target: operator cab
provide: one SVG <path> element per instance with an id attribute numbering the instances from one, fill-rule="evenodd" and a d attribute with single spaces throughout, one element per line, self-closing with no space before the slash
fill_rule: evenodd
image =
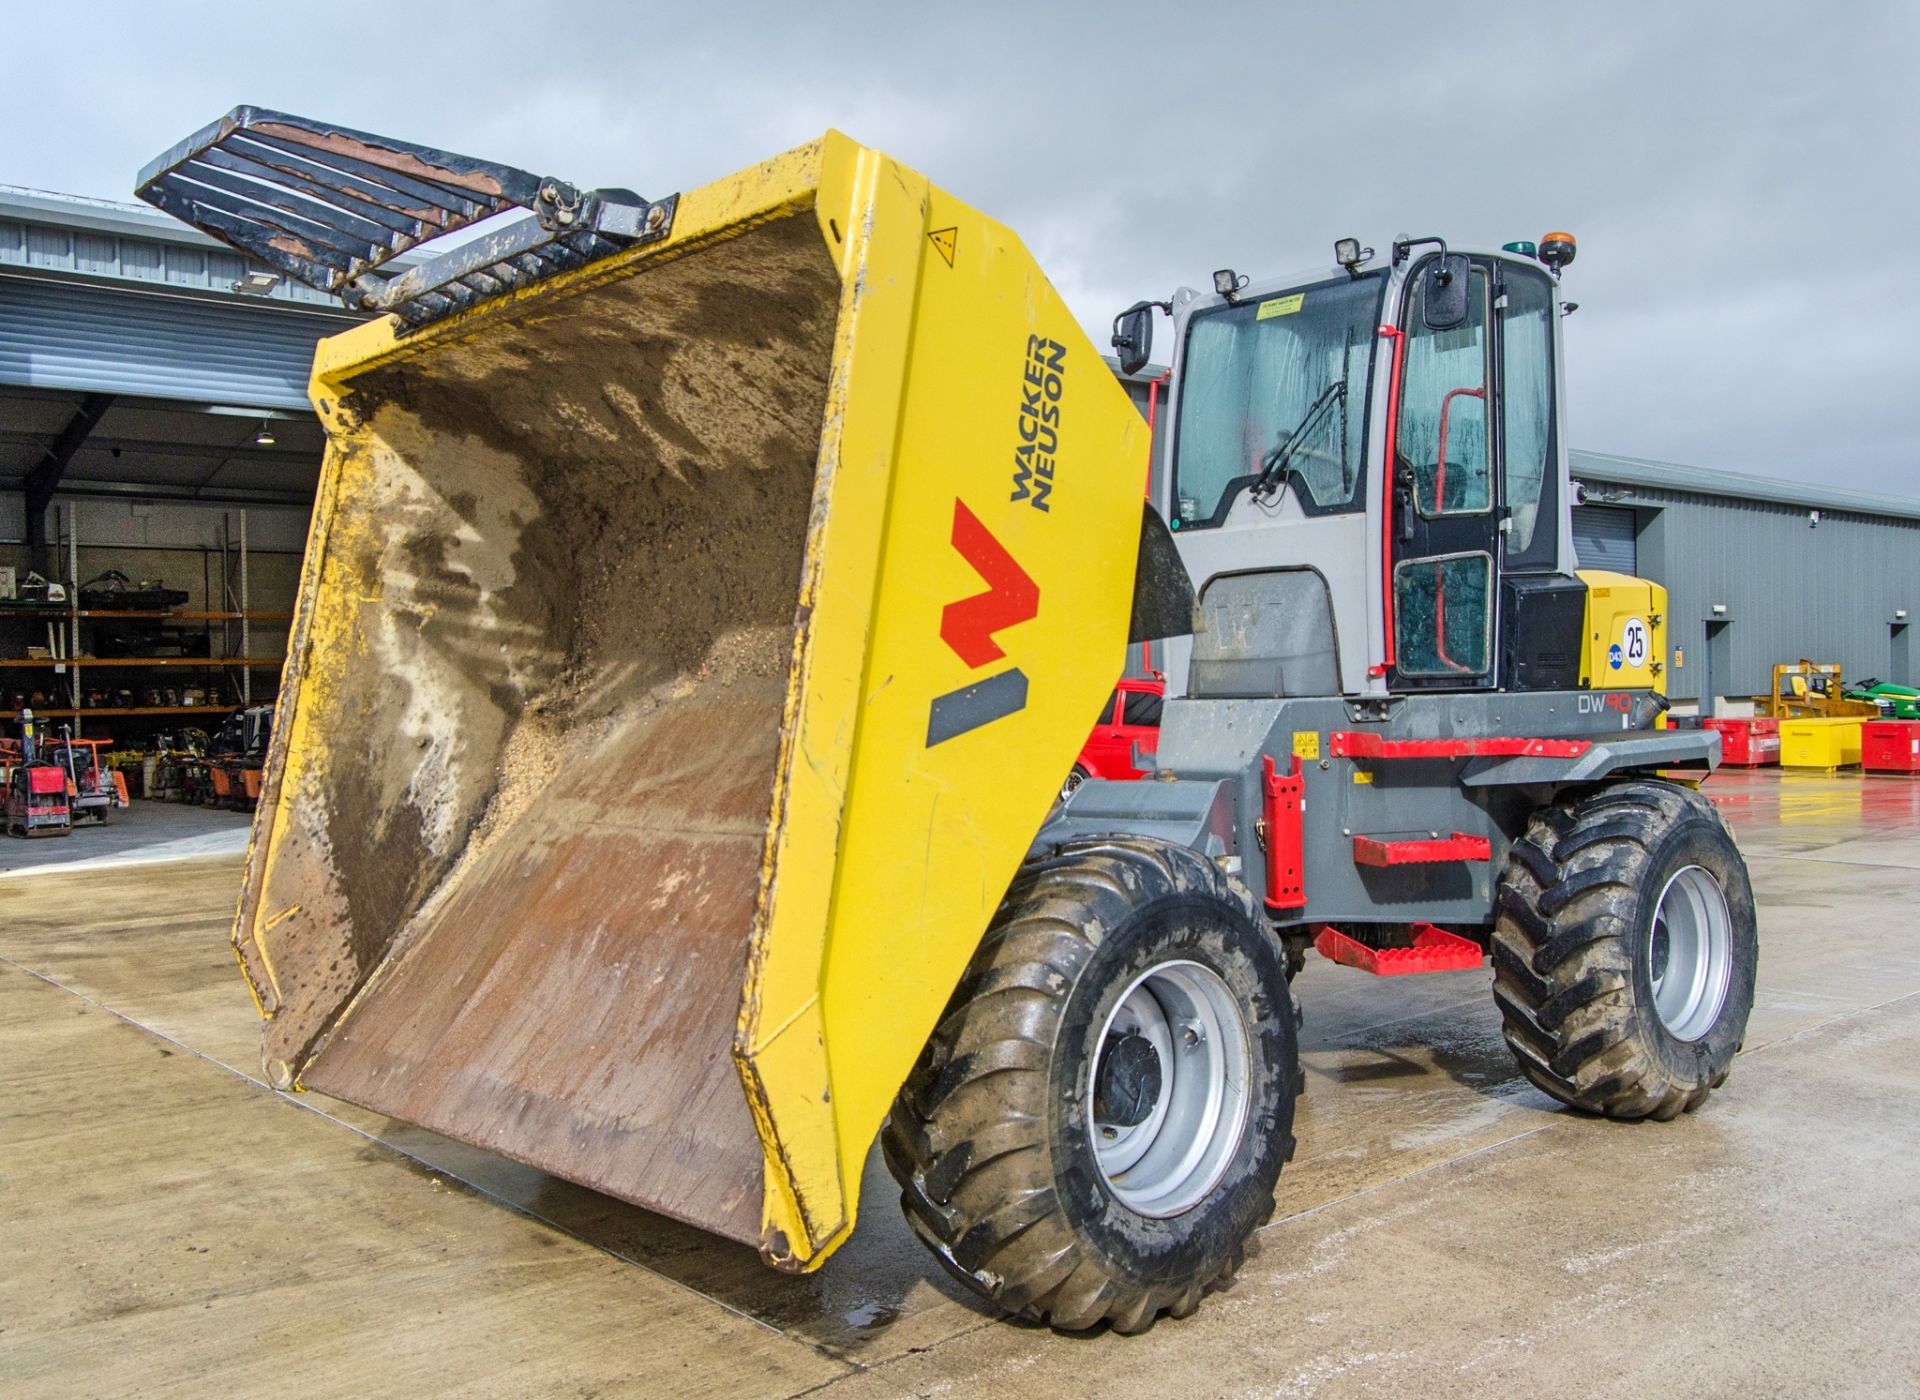
<path id="1" fill-rule="evenodd" d="M 1219 698 L 1455 690 L 1575 688 L 1579 683 L 1584 586 L 1574 577 L 1555 309 L 1559 271 L 1572 259 L 1573 239 L 1561 234 L 1496 252 L 1450 250 L 1440 238 L 1396 240 L 1385 260 L 1344 239 L 1328 272 L 1253 285 L 1229 270 L 1216 274 L 1212 296 L 1184 288 L 1170 303 L 1136 306 L 1115 324 L 1123 362 L 1144 355 L 1154 305 L 1172 313 L 1176 340 L 1168 408 L 1172 429 L 1155 443 L 1154 500 L 1172 529 L 1200 600 L 1203 630 L 1169 647 L 1170 672 L 1188 693 Z"/>

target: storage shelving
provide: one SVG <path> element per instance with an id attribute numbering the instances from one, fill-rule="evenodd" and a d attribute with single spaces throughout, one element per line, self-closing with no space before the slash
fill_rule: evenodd
<path id="1" fill-rule="evenodd" d="M 217 673 L 237 668 L 278 672 L 284 662 L 280 658 L 195 656 L 163 657 L 103 657 L 81 654 L 60 657 L 0 658 L 0 674 L 43 673 L 55 680 L 52 689 L 64 691 L 69 704 L 34 706 L 35 713 L 47 718 L 124 717 L 206 713 L 218 714 L 231 707 L 227 696 L 211 697 L 208 703 L 193 705 L 88 705 L 79 679 L 82 671 L 157 670 Z M 48 607 L 0 603 L 0 619 L 47 622 L 60 628 L 63 634 L 78 637 L 80 622 L 124 620 L 223 622 L 288 622 L 290 613 L 193 610 L 115 610 Z M 0 683 L 0 720 L 11 720 L 19 712 L 10 699 L 16 686 Z"/>

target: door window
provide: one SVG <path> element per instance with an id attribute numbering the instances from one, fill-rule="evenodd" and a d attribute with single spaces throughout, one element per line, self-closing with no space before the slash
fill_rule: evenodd
<path id="1" fill-rule="evenodd" d="M 1132 726 L 1158 727 L 1161 722 L 1163 707 L 1162 695 L 1143 691 L 1128 691 L 1123 693 L 1122 724 Z"/>
<path id="2" fill-rule="evenodd" d="M 1543 489 L 1550 467 L 1552 405 L 1551 388 L 1552 364 L 1551 334 L 1552 288 L 1545 278 L 1507 268 L 1505 305 L 1502 311 L 1502 422 L 1504 449 L 1505 500 L 1512 523 L 1507 543 L 1508 558 L 1527 551 L 1535 535 Z"/>
<path id="3" fill-rule="evenodd" d="M 1395 566 L 1394 579 L 1397 644 L 1396 667 L 1404 676 L 1467 678 L 1481 676 L 1489 670 L 1492 564 L 1491 555 L 1477 552 L 1404 561 Z"/>
<path id="4" fill-rule="evenodd" d="M 1470 272 L 1468 321 L 1451 331 L 1428 331 L 1424 324 L 1425 276 L 1417 277 L 1411 301 L 1397 452 L 1412 473 L 1414 507 L 1425 517 L 1485 513 L 1491 508 L 1491 440 L 1487 396 L 1487 287 L 1485 269 L 1474 265 Z"/>

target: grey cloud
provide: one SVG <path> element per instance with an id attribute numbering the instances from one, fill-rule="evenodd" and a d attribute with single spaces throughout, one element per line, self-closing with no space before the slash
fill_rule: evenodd
<path id="1" fill-rule="evenodd" d="M 122 198 L 139 164 L 236 101 L 255 101 L 498 157 L 585 181 L 659 190 L 691 186 L 837 126 L 902 158 L 1019 231 L 1097 336 L 1117 307 L 1229 266 L 1262 275 L 1325 263 L 1332 238 L 1351 232 L 1376 244 L 1402 230 L 1491 244 L 1567 226 L 1582 238 L 1566 294 L 1583 306 L 1569 326 L 1573 441 L 1587 448 L 1920 494 L 1920 447 L 1907 340 L 1920 300 L 1897 258 L 1920 210 L 1911 168 L 1920 126 L 1920 8 L 1895 2 L 1820 7 L 1768 2 L 1540 7 L 1411 5 L 754 5 L 386 6 L 320 14 L 95 5 L 77 34 L 74 14 L 45 6 L 9 21 L 15 69 L 0 99 L 0 180 Z"/>

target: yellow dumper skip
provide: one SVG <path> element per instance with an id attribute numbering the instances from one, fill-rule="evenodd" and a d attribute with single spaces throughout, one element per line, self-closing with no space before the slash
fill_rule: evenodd
<path id="1" fill-rule="evenodd" d="M 757 1246 L 781 1267 L 812 1268 L 848 1234 L 868 1145 L 958 979 L 1123 662 L 1145 473 L 1146 427 L 1052 288 L 1013 234 L 879 153 L 835 134 L 682 197 L 670 238 L 553 278 L 417 333 L 383 320 L 322 342 L 311 389 L 329 437 L 275 736 L 234 941 L 263 1013 L 267 1073 L 417 1123 Z"/>

